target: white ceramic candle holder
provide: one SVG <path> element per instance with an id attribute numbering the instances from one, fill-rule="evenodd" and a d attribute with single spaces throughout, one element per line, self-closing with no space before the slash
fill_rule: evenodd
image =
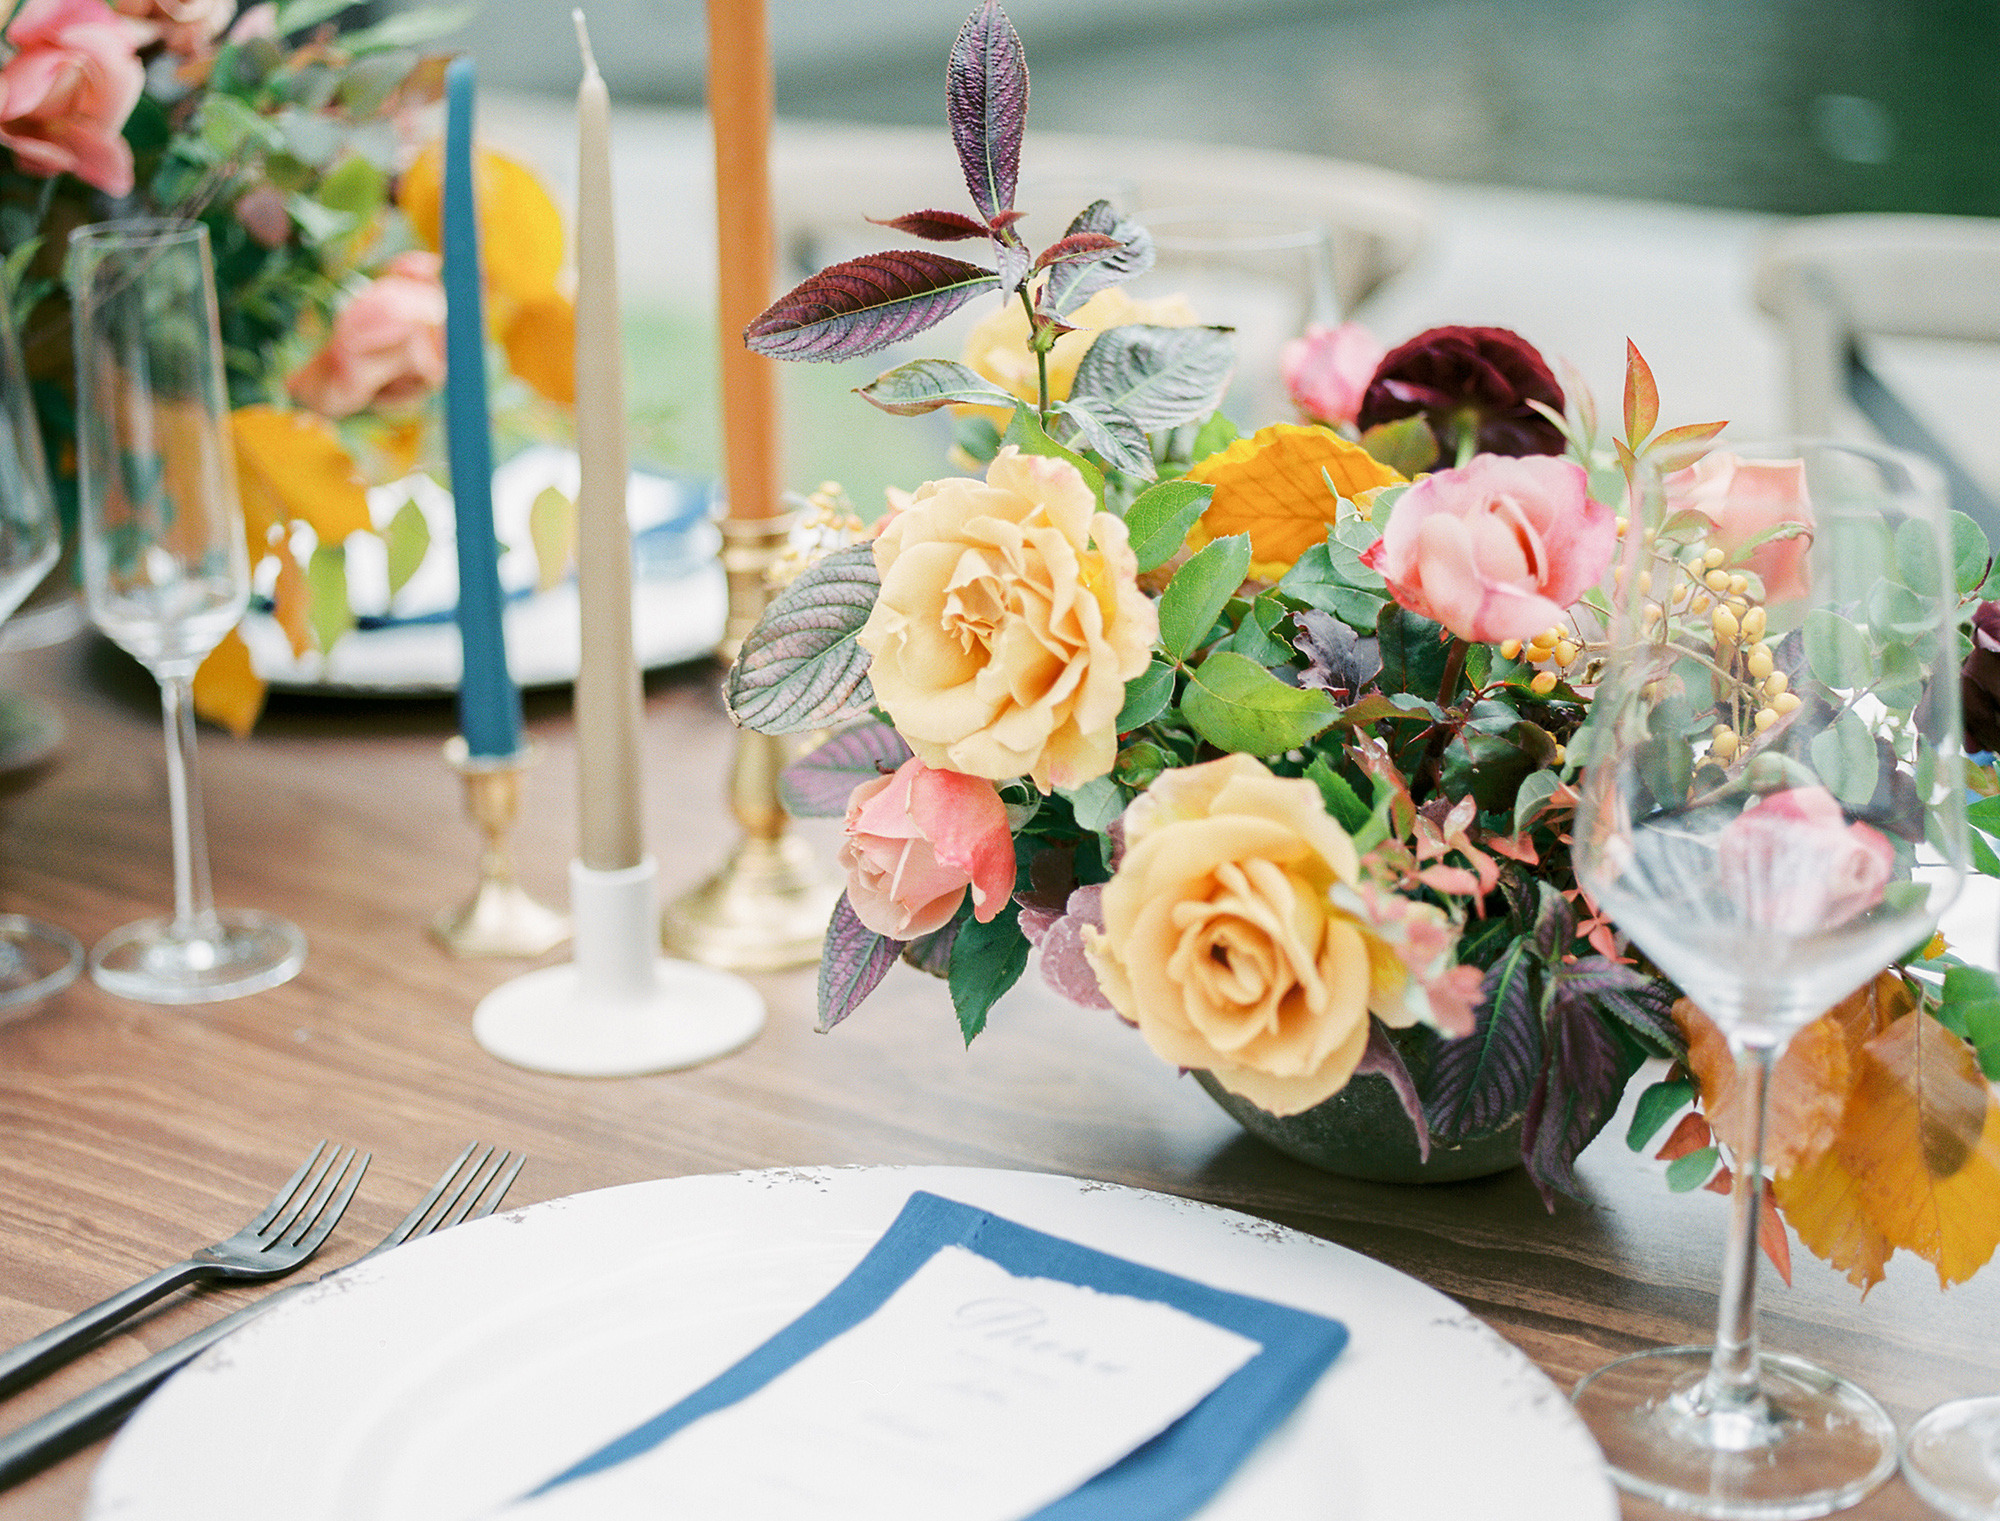
<path id="1" fill-rule="evenodd" d="M 604 872 L 571 861 L 573 962 L 528 973 L 495 989 L 477 1006 L 472 1029 L 482 1047 L 503 1061 L 532 1070 L 572 1076 L 611 1077 L 675 1070 L 704 1063 L 744 1046 L 761 1030 L 766 1016 L 762 998 L 747 982 L 735 975 L 658 955 L 656 862 L 649 855 L 638 867 Z"/>

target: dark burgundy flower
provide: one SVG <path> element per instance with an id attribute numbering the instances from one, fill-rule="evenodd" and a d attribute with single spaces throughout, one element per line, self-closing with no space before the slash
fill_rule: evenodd
<path id="1" fill-rule="evenodd" d="M 1969 751 L 2000 751 L 2000 603 L 1984 602 L 1973 615 L 1973 649 L 1961 668 L 1961 692 L 1966 746 Z"/>
<path id="2" fill-rule="evenodd" d="M 1536 400 L 1560 413 L 1565 403 L 1562 391 L 1541 355 L 1515 332 L 1500 328 L 1449 326 L 1430 329 L 1391 351 L 1376 370 L 1362 401 L 1358 423 L 1364 429 L 1422 412 L 1440 441 L 1442 466 L 1459 461 L 1461 439 L 1469 429 L 1477 451 L 1510 456 L 1563 453 L 1566 442 L 1554 424 L 1527 404 Z"/>

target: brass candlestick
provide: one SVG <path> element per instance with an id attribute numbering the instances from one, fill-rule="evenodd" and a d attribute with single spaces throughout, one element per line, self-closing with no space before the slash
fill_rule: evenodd
<path id="1" fill-rule="evenodd" d="M 823 872 L 806 843 L 789 832 L 789 818 L 779 798 L 779 775 L 787 759 L 784 740 L 744 729 L 739 732 L 728 787 L 729 803 L 745 837 L 718 872 L 695 889 L 670 903 L 662 915 L 662 935 L 668 950 L 687 958 L 735 971 L 772 971 L 809 964 L 819 957 L 827 923 L 841 888 Z M 722 560 L 729 582 L 729 614 L 720 656 L 732 660 L 769 601 L 768 569 L 787 541 L 793 519 L 786 517 L 724 521 Z"/>
<path id="2" fill-rule="evenodd" d="M 538 903 L 517 883 L 508 839 L 518 814 L 520 773 L 537 758 L 532 744 L 507 757 L 471 757 L 462 736 L 453 736 L 443 747 L 445 762 L 463 777 L 467 813 L 484 835 L 477 888 L 464 904 L 439 914 L 432 922 L 431 934 L 446 950 L 459 957 L 535 957 L 557 946 L 570 937 L 569 917 Z"/>

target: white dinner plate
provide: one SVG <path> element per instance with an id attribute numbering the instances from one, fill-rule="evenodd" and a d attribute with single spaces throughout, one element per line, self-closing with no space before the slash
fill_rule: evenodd
<path id="1" fill-rule="evenodd" d="M 1363 1521 L 1616 1521 L 1617 1505 L 1593 1443 L 1559 1391 L 1522 1354 L 1458 1305 L 1415 1280 L 1342 1247 L 1245 1215 L 1175 1197 L 1064 1177 L 977 1169 L 917 1167 L 781 1170 L 663 1180 L 563 1198 L 446 1232 L 355 1266 L 246 1327 L 168 1382 L 129 1422 L 93 1476 L 90 1520 L 201 1521 L 280 1508 L 289 1521 L 462 1521 L 520 1494 L 707 1382 L 819 1299 L 855 1265 L 917 1188 L 967 1202 L 1046 1232 L 1216 1286 L 1332 1316 L 1347 1324 L 1352 1340 L 1309 1396 L 1200 1514 L 1204 1521 L 1257 1521 L 1324 1516 Z"/>

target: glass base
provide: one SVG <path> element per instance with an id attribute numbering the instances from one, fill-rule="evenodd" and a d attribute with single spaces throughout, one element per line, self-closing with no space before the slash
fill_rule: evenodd
<path id="1" fill-rule="evenodd" d="M 1934 1408 L 1914 1423 L 1905 1442 L 1901 1464 L 1910 1486 L 1932 1506 L 1957 1521 L 2000 1521 L 2000 1395 L 1955 1400 Z"/>
<path id="2" fill-rule="evenodd" d="M 74 936 L 61 929 L 16 915 L 0 915 L 0 1018 L 4 1018 L 62 990 L 74 981 L 83 963 L 83 948 Z"/>
<path id="3" fill-rule="evenodd" d="M 1620 1358 L 1582 1379 L 1572 1394 L 1573 1402 L 1602 1449 L 1617 1486 L 1677 1512 L 1742 1521 L 1777 1521 L 1824 1516 L 1856 1504 L 1894 1472 L 1897 1456 L 1896 1426 L 1881 1406 L 1859 1387 L 1801 1358 L 1767 1354 L 1760 1358 L 1761 1398 L 1747 1407 L 1709 1411 L 1699 1398 L 1712 1353 L 1708 1347 L 1673 1347 Z"/>
<path id="4" fill-rule="evenodd" d="M 301 932 L 287 921 L 252 910 L 219 910 L 202 923 L 183 928 L 167 917 L 141 921 L 113 931 L 93 949 L 90 959 L 91 977 L 104 990 L 142 1003 L 181 1004 L 227 1000 L 271 988 L 291 979 L 302 966 L 307 946 Z"/>

